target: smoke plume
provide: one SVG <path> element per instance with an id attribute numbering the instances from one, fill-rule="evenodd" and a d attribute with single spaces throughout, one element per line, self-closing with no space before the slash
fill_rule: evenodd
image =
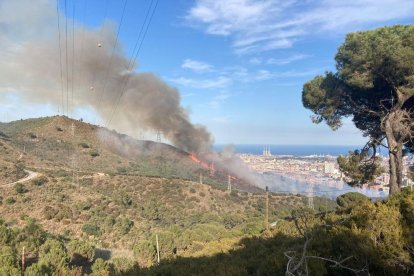
<path id="1" fill-rule="evenodd" d="M 248 166 L 244 162 L 235 152 L 235 149 L 233 145 L 228 145 L 223 148 L 221 152 L 210 152 L 202 157 L 206 159 L 214 164 L 218 167 L 225 168 L 228 174 L 234 177 L 245 180 L 249 183 L 262 188 L 265 188 L 266 185 L 264 184 L 263 179 L 256 174 L 252 173 Z"/>
<path id="2" fill-rule="evenodd" d="M 88 28 L 75 21 L 74 38 L 73 42 L 72 21 L 68 20 L 69 32 L 66 40 L 65 19 L 64 15 L 60 13 L 60 48 L 55 1 L 45 0 L 26 1 L 24 0 L 2 1 L 0 3 L 0 93 L 15 93 L 28 103 L 49 103 L 71 113 L 75 107 L 93 107 L 107 124 L 107 126 L 134 136 L 140 131 L 158 130 L 177 147 L 187 151 L 200 153 L 211 150 L 212 139 L 205 127 L 191 123 L 187 110 L 180 106 L 180 93 L 152 73 L 136 73 L 137 63 L 129 66 L 131 58 L 124 53 L 121 43 L 116 43 L 116 26 L 108 21 L 96 30 Z M 123 92 L 123 96 L 116 109 L 119 98 Z"/>

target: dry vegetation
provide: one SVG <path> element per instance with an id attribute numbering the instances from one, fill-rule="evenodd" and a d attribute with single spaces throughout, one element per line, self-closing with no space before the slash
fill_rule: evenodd
<path id="1" fill-rule="evenodd" d="M 213 178 L 186 154 L 168 145 L 145 141 L 139 141 L 117 134 L 102 139 L 98 137 L 98 127 L 63 117 L 46 118 L 18 121 L 0 125 L 2 136 L 0 147 L 2 154 L 0 160 L 4 166 L 0 167 L 2 175 L 0 189 L 0 215 L 9 227 L 25 228 L 28 218 L 33 218 L 51 235 L 67 240 L 77 239 L 86 240 L 95 246 L 112 252 L 112 258 L 128 256 L 143 266 L 152 264 L 155 260 L 154 235 L 159 235 L 163 259 L 181 256 L 202 256 L 237 248 L 236 244 L 241 238 L 259 234 L 264 230 L 265 194 L 257 188 L 249 188 L 252 192 L 235 190 L 230 193 L 226 190 L 226 175 L 218 169 Z M 306 201 L 300 196 L 271 194 L 269 201 L 269 219 L 271 223 L 290 214 L 291 210 L 305 205 Z M 10 184 L 25 175 L 24 169 L 38 172 L 37 177 L 24 183 Z M 316 199 L 315 205 L 331 209 L 335 206 L 331 201 Z M 197 183 L 200 170 L 205 175 L 203 184 Z M 246 183 L 235 181 L 234 186 L 243 185 L 249 187 Z M 115 139 L 123 142 L 121 147 L 113 143 Z M 75 137 L 71 133 L 72 122 L 75 127 Z M 76 155 L 76 166 L 72 161 Z"/>

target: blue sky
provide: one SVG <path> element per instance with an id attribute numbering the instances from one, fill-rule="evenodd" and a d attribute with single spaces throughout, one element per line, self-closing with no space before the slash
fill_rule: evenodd
<path id="1" fill-rule="evenodd" d="M 362 0 L 356 1 L 334 0 L 284 0 L 265 0 L 261 1 L 243 0 L 181 0 L 175 1 L 159 0 L 156 11 L 138 59 L 138 71 L 154 73 L 180 91 L 182 105 L 190 110 L 190 117 L 193 122 L 205 125 L 214 136 L 216 143 L 300 145 L 356 145 L 364 143 L 364 139 L 349 120 L 345 120 L 342 128 L 334 132 L 324 125 L 313 125 L 310 119 L 311 112 L 302 108 L 301 97 L 302 85 L 316 75 L 335 68 L 334 57 L 337 48 L 343 41 L 346 33 L 358 30 L 364 30 L 386 25 L 412 23 L 414 18 L 414 0 Z M 108 5 L 107 19 L 119 23 L 123 0 L 91 0 L 87 2 L 76 0 L 75 18 L 89 27 L 99 29 L 104 19 L 105 5 Z M 120 40 L 129 55 L 131 51 L 151 0 L 139 1 L 128 0 L 126 13 L 120 31 Z M 50 105 L 39 108 L 23 107 L 28 117 L 52 113 Z M 72 0 L 67 0 L 68 7 L 72 7 Z M 69 8 L 67 17 L 73 16 Z M 64 1 L 59 1 L 62 9 Z"/>

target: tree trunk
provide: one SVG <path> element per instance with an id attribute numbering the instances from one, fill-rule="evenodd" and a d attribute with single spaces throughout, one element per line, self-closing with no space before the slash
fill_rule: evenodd
<path id="1" fill-rule="evenodd" d="M 390 191 L 390 195 L 399 192 L 402 185 L 403 179 L 403 154 L 402 147 L 403 147 L 402 143 L 397 142 L 394 131 L 393 127 L 395 118 L 395 114 L 391 113 L 388 117 L 385 122 L 385 131 L 387 140 L 389 155 L 389 170 L 390 178 L 389 183 Z"/>
<path id="2" fill-rule="evenodd" d="M 403 158 L 403 146 L 400 142 L 397 146 L 396 159 L 395 158 L 396 164 L 396 175 L 398 187 L 398 189 L 399 191 L 403 184 L 403 171 L 404 167 Z"/>
<path id="3" fill-rule="evenodd" d="M 397 168 L 396 162 L 396 158 L 395 153 L 393 153 L 390 149 L 389 152 L 389 175 L 390 173 L 389 184 L 390 189 L 389 193 L 390 195 L 395 193 L 399 191 L 399 186 L 397 182 L 397 171 L 396 166 Z"/>

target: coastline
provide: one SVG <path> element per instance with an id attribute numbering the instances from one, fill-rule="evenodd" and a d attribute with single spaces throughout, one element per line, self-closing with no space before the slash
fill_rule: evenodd
<path id="1" fill-rule="evenodd" d="M 307 196 L 318 196 L 333 199 L 342 194 L 349 192 L 358 192 L 372 198 L 385 198 L 388 194 L 385 189 L 358 188 L 350 186 L 342 180 L 342 175 L 337 164 L 335 156 L 297 156 L 263 155 L 241 153 L 236 155 L 248 166 L 250 171 L 262 177 L 264 185 L 269 187 L 270 191 L 278 193 L 299 194 Z"/>

